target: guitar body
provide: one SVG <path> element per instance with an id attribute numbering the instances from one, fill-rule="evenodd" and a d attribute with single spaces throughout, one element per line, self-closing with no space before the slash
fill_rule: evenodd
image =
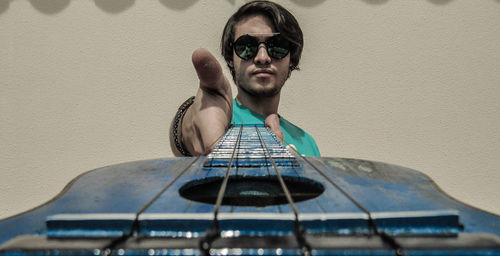
<path id="1" fill-rule="evenodd" d="M 0 255 L 259 255 L 500 255 L 500 217 L 482 211 L 460 203 L 446 195 L 427 177 L 419 172 L 398 166 L 376 162 L 352 159 L 308 157 L 295 157 L 275 143 L 275 138 L 262 126 L 237 126 L 230 131 L 210 156 L 149 160 L 114 165 L 88 172 L 76 178 L 53 200 L 30 211 L 0 221 Z M 245 141 L 255 135 L 261 140 Z M 233 137 L 241 138 L 236 141 L 228 142 Z"/>

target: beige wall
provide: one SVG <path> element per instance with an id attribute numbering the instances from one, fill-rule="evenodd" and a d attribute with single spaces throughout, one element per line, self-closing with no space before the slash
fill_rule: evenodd
<path id="1" fill-rule="evenodd" d="M 500 112 L 500 0 L 438 0 L 341 0 L 337 1 L 311 0 L 282 1 L 301 22 L 306 40 L 301 71 L 293 74 L 284 91 L 280 111 L 287 119 L 300 124 L 316 138 L 323 155 L 369 159 L 401 165 L 423 171 L 452 196 L 475 206 L 500 214 Z M 198 82 L 190 62 L 190 55 L 195 48 L 205 47 L 218 55 L 218 41 L 227 18 L 244 1 L 172 0 L 139 1 L 131 0 L 0 0 L 0 113 L 0 219 L 30 208 L 51 199 L 73 178 L 84 171 L 121 162 L 172 156 L 167 141 L 168 126 L 178 105 L 195 91 Z"/>

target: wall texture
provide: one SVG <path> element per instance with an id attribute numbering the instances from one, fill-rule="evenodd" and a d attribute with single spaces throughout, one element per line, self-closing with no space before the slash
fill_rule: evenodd
<path id="1" fill-rule="evenodd" d="M 281 2 L 294 13 L 302 25 L 306 40 L 301 71 L 294 73 L 284 89 L 280 113 L 288 119 L 300 124 L 316 138 L 323 156 L 359 158 L 387 162 L 416 169 L 430 176 L 444 191 L 466 203 L 500 214 L 500 51 L 500 0 L 436 0 L 401 1 L 396 0 L 290 0 Z M 221 32 L 226 20 L 244 1 L 240 0 L 161 0 L 147 1 L 125 0 L 0 0 L 0 219 L 41 204 L 56 195 L 71 179 L 88 170 L 122 162 L 172 156 L 168 142 L 168 126 L 178 105 L 195 92 L 198 83 L 189 58 L 193 50 L 203 46 L 218 55 Z"/>

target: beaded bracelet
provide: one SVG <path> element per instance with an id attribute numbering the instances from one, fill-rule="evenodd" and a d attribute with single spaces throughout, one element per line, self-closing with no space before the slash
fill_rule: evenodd
<path id="1" fill-rule="evenodd" d="M 174 120 L 173 129 L 173 133 L 174 143 L 177 150 L 184 156 L 192 156 L 185 148 L 182 142 L 182 133 L 178 130 L 180 125 L 187 110 L 193 103 L 195 98 L 195 96 L 193 96 L 188 99 L 179 107 Z"/>

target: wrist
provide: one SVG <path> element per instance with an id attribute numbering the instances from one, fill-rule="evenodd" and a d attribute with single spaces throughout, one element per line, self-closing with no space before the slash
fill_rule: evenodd
<path id="1" fill-rule="evenodd" d="M 184 116 L 188 109 L 194 102 L 195 96 L 193 96 L 188 99 L 179 107 L 174 120 L 172 132 L 173 134 L 174 144 L 177 150 L 184 156 L 192 156 L 192 154 L 186 149 L 184 143 L 183 145 L 182 132 L 182 123 Z"/>

